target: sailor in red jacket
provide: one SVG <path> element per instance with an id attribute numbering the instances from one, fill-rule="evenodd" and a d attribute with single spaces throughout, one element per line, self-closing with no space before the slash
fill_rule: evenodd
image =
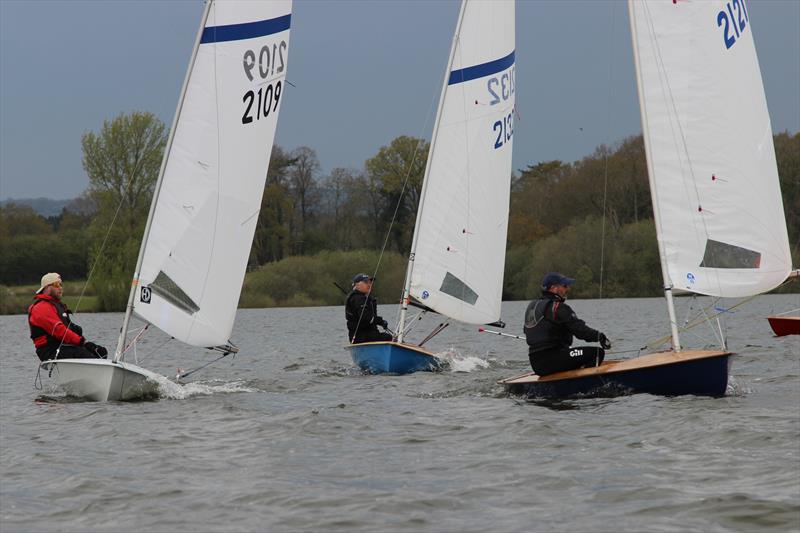
<path id="1" fill-rule="evenodd" d="M 53 359 L 92 358 L 107 358 L 107 349 L 94 343 L 86 341 L 82 334 L 82 328 L 71 321 L 70 316 L 71 312 L 61 300 L 62 292 L 62 281 L 60 275 L 56 273 L 48 273 L 41 278 L 41 286 L 28 310 L 28 319 L 31 336 L 38 356 L 41 361 L 45 361 Z"/>

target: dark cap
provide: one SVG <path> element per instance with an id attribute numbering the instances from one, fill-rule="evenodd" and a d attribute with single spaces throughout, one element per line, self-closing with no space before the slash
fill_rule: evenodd
<path id="1" fill-rule="evenodd" d="M 547 289 L 553 285 L 563 285 L 567 286 L 571 285 L 576 281 L 572 278 L 570 278 L 556 272 L 550 272 L 545 275 L 543 279 L 541 284 L 543 289 Z"/>
<path id="2" fill-rule="evenodd" d="M 353 277 L 352 284 L 354 285 L 357 283 L 364 281 L 371 281 L 375 279 L 376 278 L 372 277 L 365 273 L 358 273 Z"/>

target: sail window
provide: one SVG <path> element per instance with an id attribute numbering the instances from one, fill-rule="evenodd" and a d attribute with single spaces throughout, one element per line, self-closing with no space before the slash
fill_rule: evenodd
<path id="1" fill-rule="evenodd" d="M 736 268 L 755 269 L 760 267 L 761 253 L 748 249 L 722 242 L 709 239 L 707 241 L 703 259 L 700 265 L 701 267 L 716 268 Z"/>
<path id="2" fill-rule="evenodd" d="M 440 291 L 472 305 L 474 305 L 478 298 L 478 294 L 474 292 L 471 288 L 458 278 L 449 272 L 447 272 L 440 288 Z"/>
<path id="3" fill-rule="evenodd" d="M 160 296 L 173 305 L 181 309 L 189 314 L 193 314 L 199 311 L 199 307 L 174 281 L 162 271 L 160 271 L 153 282 L 149 286 L 152 292 Z"/>

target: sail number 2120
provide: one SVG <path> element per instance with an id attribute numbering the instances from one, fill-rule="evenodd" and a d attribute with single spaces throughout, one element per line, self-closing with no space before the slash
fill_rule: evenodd
<path id="1" fill-rule="evenodd" d="M 733 0 L 726 3 L 726 9 L 719 11 L 716 18 L 717 26 L 723 30 L 723 38 L 726 49 L 730 49 L 745 30 L 749 21 L 749 17 L 747 11 L 744 0 Z"/>

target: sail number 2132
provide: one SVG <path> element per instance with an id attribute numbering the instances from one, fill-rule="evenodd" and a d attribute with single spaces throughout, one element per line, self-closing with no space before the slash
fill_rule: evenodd
<path id="1" fill-rule="evenodd" d="M 508 100 L 514 95 L 515 87 L 515 67 L 513 64 L 510 69 L 502 74 L 488 79 L 486 87 L 491 97 L 488 105 L 496 105 Z M 510 114 L 493 123 L 492 127 L 495 138 L 494 149 L 502 148 L 506 143 L 510 141 L 513 135 L 513 108 Z"/>
<path id="2" fill-rule="evenodd" d="M 513 108 L 510 114 L 493 123 L 493 130 L 496 135 L 496 139 L 493 148 L 498 149 L 511 140 L 513 135 Z"/>

